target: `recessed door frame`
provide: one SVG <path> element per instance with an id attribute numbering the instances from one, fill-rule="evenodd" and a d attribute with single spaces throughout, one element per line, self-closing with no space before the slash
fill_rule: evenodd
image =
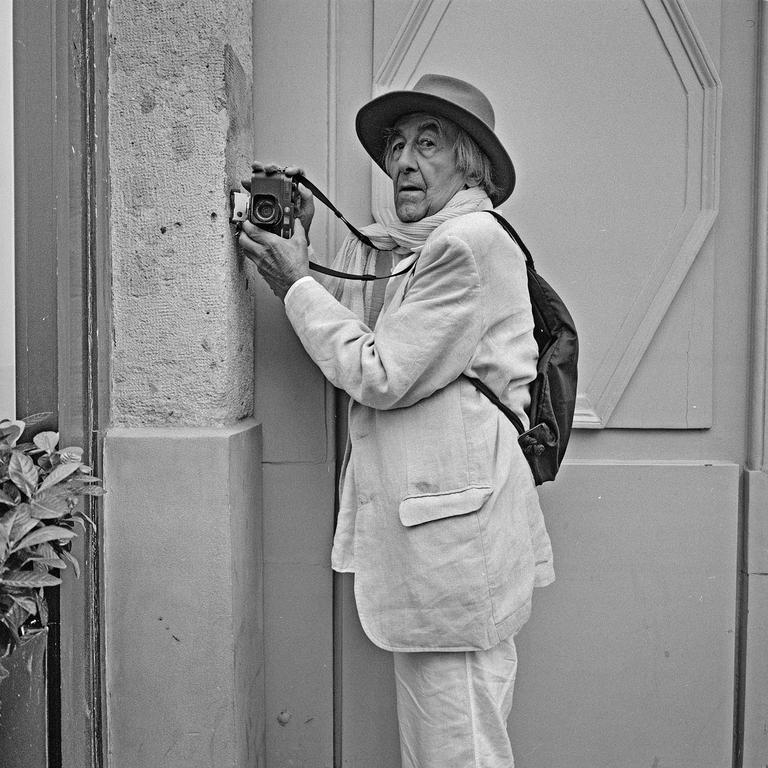
<path id="1" fill-rule="evenodd" d="M 17 148 L 15 168 L 16 294 L 16 395 L 18 416 L 41 411 L 51 412 L 50 427 L 59 430 L 62 442 L 84 446 L 87 459 L 98 473 L 101 462 L 102 426 L 106 426 L 108 402 L 108 256 L 106 127 L 107 71 L 107 2 L 103 0 L 15 0 L 14 5 L 14 111 Z M 83 571 L 79 580 L 68 573 L 61 588 L 49 651 L 49 768 L 94 768 L 105 764 L 100 606 L 101 579 L 99 509 L 91 509 L 97 525 L 76 540 Z M 33 141 L 38 130 L 46 141 Z"/>

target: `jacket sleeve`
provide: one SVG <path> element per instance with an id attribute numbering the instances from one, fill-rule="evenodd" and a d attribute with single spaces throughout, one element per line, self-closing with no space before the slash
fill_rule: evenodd
<path id="1" fill-rule="evenodd" d="M 472 251 L 467 243 L 453 235 L 438 235 L 421 253 L 401 304 L 395 309 L 382 315 L 374 332 L 337 301 L 318 282 L 306 281 L 296 287 L 286 302 L 287 315 L 304 347 L 329 380 L 360 403 L 378 409 L 406 407 L 428 396 L 457 378 L 468 365 L 482 335 L 484 326 L 479 275 Z"/>

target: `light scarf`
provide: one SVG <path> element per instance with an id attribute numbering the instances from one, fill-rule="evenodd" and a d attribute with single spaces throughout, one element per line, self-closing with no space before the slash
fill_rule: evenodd
<path id="1" fill-rule="evenodd" d="M 420 252 L 431 233 L 441 224 L 450 219 L 476 211 L 492 210 L 493 206 L 487 194 L 479 186 L 458 191 L 441 210 L 416 222 L 401 222 L 390 211 L 384 221 L 367 226 L 360 230 L 374 243 L 375 248 L 370 247 L 351 234 L 345 239 L 333 264 L 334 269 L 355 274 L 376 273 L 376 260 L 382 258 L 387 259 L 387 265 L 392 268 L 405 258 Z M 322 282 L 332 295 L 364 321 L 366 304 L 370 301 L 373 285 L 372 281 L 360 281 L 325 277 Z"/>

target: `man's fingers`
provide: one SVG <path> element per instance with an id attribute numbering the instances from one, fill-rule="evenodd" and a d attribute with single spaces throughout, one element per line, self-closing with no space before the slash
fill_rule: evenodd
<path id="1" fill-rule="evenodd" d="M 298 188 L 300 196 L 303 202 L 313 201 L 313 194 L 310 190 L 303 186 L 304 185 L 299 184 Z"/>
<path id="2" fill-rule="evenodd" d="M 274 240 L 280 240 L 281 238 L 277 235 L 253 224 L 253 223 L 248 220 L 242 222 L 243 231 L 247 234 L 249 238 L 263 246 L 268 247 Z"/>
<path id="3" fill-rule="evenodd" d="M 304 175 L 304 171 L 299 165 L 290 165 L 285 167 L 273 161 L 267 162 L 257 161 L 252 162 L 251 166 L 254 171 L 267 173 L 269 174 L 279 172 L 284 173 L 288 176 L 300 175 Z"/>
<path id="4" fill-rule="evenodd" d="M 274 162 L 269 162 L 253 161 L 251 165 L 252 169 L 256 172 L 263 172 L 267 174 L 271 174 L 277 172 L 282 172 L 283 167 Z"/>

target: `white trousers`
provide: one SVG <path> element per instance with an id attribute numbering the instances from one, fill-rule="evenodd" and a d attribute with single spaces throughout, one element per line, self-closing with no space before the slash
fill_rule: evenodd
<path id="1" fill-rule="evenodd" d="M 514 640 L 510 637 L 487 651 L 461 652 L 430 652 L 394 653 L 397 705 L 401 750 L 402 768 L 513 768 L 514 762 L 506 725 L 511 710 L 517 658 Z"/>

